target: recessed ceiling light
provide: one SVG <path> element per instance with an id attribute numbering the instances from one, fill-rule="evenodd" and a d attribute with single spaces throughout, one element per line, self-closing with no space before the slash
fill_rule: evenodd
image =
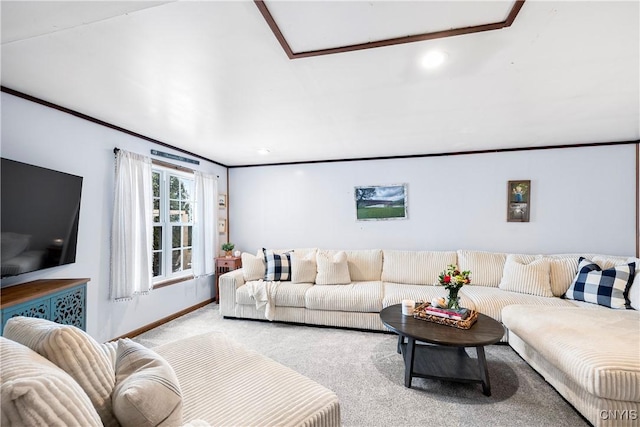
<path id="1" fill-rule="evenodd" d="M 448 57 L 447 53 L 438 50 L 434 50 L 427 53 L 422 59 L 422 64 L 425 68 L 429 69 L 433 69 L 443 64 L 447 57 Z"/>
<path id="2" fill-rule="evenodd" d="M 266 149 L 267 148 L 257 149 L 258 154 L 263 155 L 268 155 L 270 152 L 270 150 Z"/>

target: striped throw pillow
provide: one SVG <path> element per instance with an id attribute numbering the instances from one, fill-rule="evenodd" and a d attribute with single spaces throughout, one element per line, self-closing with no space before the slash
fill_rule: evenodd
<path id="1" fill-rule="evenodd" d="M 317 271 L 316 258 L 316 254 L 315 250 L 303 256 L 296 252 L 291 253 L 291 265 L 292 275 L 291 279 L 292 283 L 315 283 Z"/>
<path id="2" fill-rule="evenodd" d="M 3 334 L 7 338 L 25 345 L 55 364 L 66 372 L 80 385 L 91 401 L 105 426 L 117 426 L 118 423 L 112 412 L 111 395 L 115 382 L 115 377 L 112 360 L 103 347 L 88 334 L 79 328 L 69 325 L 63 325 L 44 319 L 19 316 L 7 320 Z"/>
<path id="3" fill-rule="evenodd" d="M 243 277 L 245 281 L 253 281 L 263 279 L 265 275 L 265 265 L 264 256 L 261 250 L 256 255 L 250 254 L 245 252 L 241 254 Z"/>
<path id="4" fill-rule="evenodd" d="M 507 257 L 502 278 L 498 287 L 503 290 L 545 297 L 553 297 L 550 279 L 550 259 L 531 255 L 522 255 L 510 254 Z"/>
<path id="5" fill-rule="evenodd" d="M 100 418 L 87 395 L 74 379 L 68 374 L 51 362 L 27 347 L 4 337 L 0 337 L 0 358 L 2 362 L 1 388 L 2 392 L 2 426 L 50 425 L 94 427 L 103 426 Z"/>
<path id="6" fill-rule="evenodd" d="M 316 284 L 321 285 L 338 285 L 351 283 L 351 278 L 347 260 L 347 254 L 343 251 L 338 252 L 333 255 L 331 253 L 324 251 L 318 251 L 316 259 L 318 271 L 316 278 Z"/>

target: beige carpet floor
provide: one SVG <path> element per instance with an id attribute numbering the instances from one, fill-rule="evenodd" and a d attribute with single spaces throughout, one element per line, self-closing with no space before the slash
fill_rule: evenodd
<path id="1" fill-rule="evenodd" d="M 211 304 L 136 337 L 135 340 L 149 348 L 188 336 L 220 330 L 233 339 L 297 371 L 336 392 L 341 402 L 342 423 L 346 426 L 527 426 L 585 426 L 590 425 L 555 390 L 507 345 L 493 345 L 486 348 L 492 391 L 492 397 L 483 396 L 480 384 L 469 384 L 414 378 L 411 389 L 404 387 L 403 376 L 404 369 L 402 357 L 396 351 L 397 336 L 391 334 L 222 318 L 216 304 Z"/>

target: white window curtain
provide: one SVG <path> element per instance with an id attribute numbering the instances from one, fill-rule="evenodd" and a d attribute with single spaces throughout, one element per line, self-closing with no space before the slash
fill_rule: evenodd
<path id="1" fill-rule="evenodd" d="M 217 253 L 218 241 L 217 225 L 218 219 L 218 212 L 217 201 L 218 197 L 217 180 L 215 176 L 195 171 L 194 175 L 195 179 L 195 198 L 193 244 L 192 265 L 194 276 L 198 277 L 213 274 L 215 269 L 215 258 Z"/>
<path id="2" fill-rule="evenodd" d="M 115 197 L 113 209 L 111 244 L 111 273 L 110 298 L 117 301 L 128 300 L 139 294 L 147 294 L 152 288 L 151 254 L 152 248 L 152 166 L 150 158 L 123 150 L 119 150 L 116 155 L 116 168 Z"/>

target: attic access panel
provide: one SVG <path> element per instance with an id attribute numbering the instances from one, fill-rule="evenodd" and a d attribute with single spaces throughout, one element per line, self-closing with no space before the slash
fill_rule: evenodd
<path id="1" fill-rule="evenodd" d="M 370 2 L 354 1 L 342 2 L 308 1 L 300 2 L 253 0 L 290 59 L 337 53 L 454 36 L 498 29 L 508 27 L 513 23 L 525 0 L 507 1 L 467 1 L 463 2 L 437 1 L 420 2 L 412 1 L 382 1 Z"/>

